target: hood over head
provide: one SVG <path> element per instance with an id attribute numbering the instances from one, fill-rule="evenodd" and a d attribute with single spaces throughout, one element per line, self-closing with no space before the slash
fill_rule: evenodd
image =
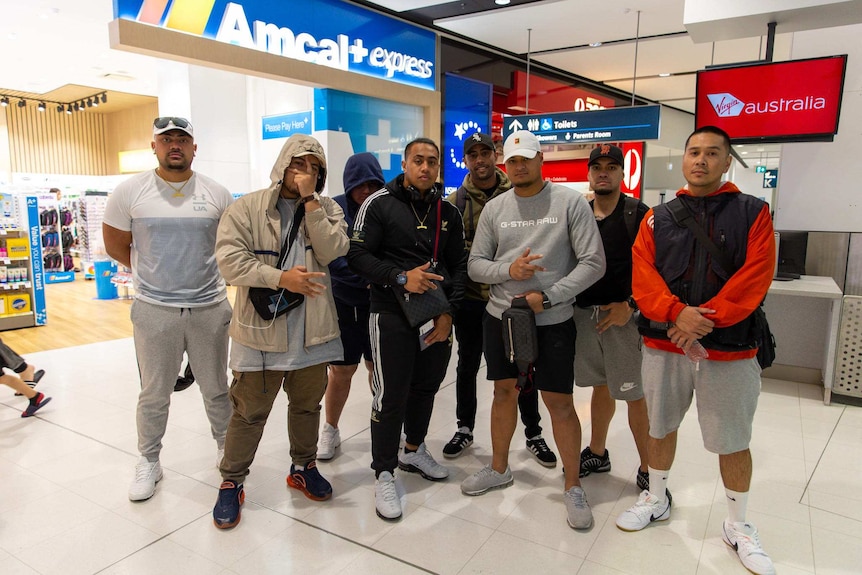
<path id="1" fill-rule="evenodd" d="M 363 152 L 352 155 L 346 162 L 343 173 L 343 182 L 345 194 L 349 196 L 350 192 L 360 185 L 366 182 L 375 182 L 379 188 L 383 186 L 385 182 L 382 170 L 376 157 L 371 152 Z"/>
<path id="2" fill-rule="evenodd" d="M 314 138 L 310 136 L 302 134 L 293 134 L 284 144 L 273 166 L 270 177 L 273 186 L 280 186 L 283 179 L 285 170 L 290 164 L 293 158 L 308 155 L 313 155 L 318 158 L 320 165 L 320 171 L 318 175 L 318 179 L 315 185 L 315 191 L 321 192 L 324 186 L 326 177 L 326 160 L 324 151 L 320 143 Z"/>

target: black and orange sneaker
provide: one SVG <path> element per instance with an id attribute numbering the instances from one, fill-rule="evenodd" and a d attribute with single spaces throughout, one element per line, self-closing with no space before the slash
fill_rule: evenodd
<path id="1" fill-rule="evenodd" d="M 238 485 L 233 481 L 228 480 L 221 483 L 217 501 L 213 511 L 213 521 L 215 526 L 220 529 L 228 529 L 234 527 L 240 522 L 241 514 L 241 507 L 244 502 L 244 491 L 243 484 Z"/>
<path id="2" fill-rule="evenodd" d="M 290 473 L 286 479 L 288 486 L 301 491 L 310 499 L 317 501 L 324 501 L 330 499 L 332 495 L 332 486 L 326 479 L 322 477 L 317 468 L 315 460 L 310 463 L 302 470 L 298 469 L 292 463 Z"/>
<path id="3" fill-rule="evenodd" d="M 36 412 L 49 402 L 51 401 L 52 397 L 47 397 L 42 393 L 40 392 L 33 398 L 29 400 L 30 402 L 26 409 L 22 412 L 21 417 L 25 418 L 33 416 Z"/>

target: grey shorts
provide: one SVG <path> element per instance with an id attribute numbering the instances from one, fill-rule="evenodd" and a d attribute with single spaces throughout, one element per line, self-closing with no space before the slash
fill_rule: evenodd
<path id="1" fill-rule="evenodd" d="M 607 385 L 611 397 L 617 400 L 632 401 L 641 399 L 644 395 L 641 380 L 641 340 L 633 317 L 625 326 L 613 326 L 600 335 L 596 329 L 599 319 L 608 313 L 599 310 L 597 306 L 584 309 L 574 306 L 574 319 L 577 330 L 575 366 L 575 384 L 579 387 L 591 387 Z"/>
<path id="2" fill-rule="evenodd" d="M 694 393 L 704 446 L 708 451 L 719 454 L 732 454 L 749 448 L 752 431 L 752 424 L 761 387 L 760 368 L 755 358 L 732 361 L 719 361 L 701 360 L 699 368 L 684 355 L 643 347 L 642 377 L 650 424 L 650 436 L 660 439 L 677 429 L 690 406 Z"/>

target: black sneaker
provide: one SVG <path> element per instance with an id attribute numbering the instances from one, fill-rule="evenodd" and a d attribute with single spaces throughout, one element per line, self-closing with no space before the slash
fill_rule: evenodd
<path id="1" fill-rule="evenodd" d="M 593 453 L 587 445 L 580 455 L 580 466 L 579 477 L 583 478 L 593 473 L 603 473 L 611 471 L 611 463 L 609 457 L 609 451 L 605 449 L 604 454 L 600 456 Z"/>
<path id="2" fill-rule="evenodd" d="M 464 450 L 472 444 L 473 440 L 473 436 L 471 430 L 467 427 L 460 427 L 451 440 L 444 446 L 442 451 L 445 458 L 455 458 L 462 454 Z"/>
<path id="3" fill-rule="evenodd" d="M 557 463 L 557 458 L 553 451 L 548 446 L 541 434 L 526 441 L 526 447 L 531 454 L 537 459 L 540 464 L 546 467 L 551 468 L 555 467 Z"/>
<path id="4" fill-rule="evenodd" d="M 642 471 L 638 468 L 636 480 L 637 484 L 639 490 L 644 491 L 644 490 L 649 491 L 649 475 L 648 471 Z"/>
<path id="5" fill-rule="evenodd" d="M 218 498 L 213 510 L 213 521 L 215 526 L 220 529 L 226 529 L 234 527 L 239 523 L 241 516 L 241 507 L 244 501 L 244 491 L 242 483 L 238 485 L 233 481 L 223 481 L 219 490 Z"/>

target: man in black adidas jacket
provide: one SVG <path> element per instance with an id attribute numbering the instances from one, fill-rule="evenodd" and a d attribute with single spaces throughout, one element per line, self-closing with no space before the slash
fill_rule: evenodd
<path id="1" fill-rule="evenodd" d="M 394 471 L 396 466 L 405 471 L 419 473 L 428 480 L 440 480 L 448 477 L 448 469 L 433 460 L 424 443 L 436 393 L 445 375 L 451 353 L 451 311 L 433 318 L 433 329 L 410 326 L 397 299 L 407 294 L 421 294 L 431 289 L 443 289 L 453 311 L 458 305 L 464 293 L 467 254 L 465 250 L 461 217 L 456 207 L 442 200 L 441 187 L 438 183 L 440 153 L 437 145 L 430 139 L 420 137 L 406 145 L 401 168 L 405 171 L 366 200 L 356 215 L 348 258 L 350 269 L 371 282 L 371 312 L 369 323 L 374 365 L 371 422 L 372 446 L 372 466 L 377 478 L 375 493 L 377 515 L 386 520 L 401 518 L 401 504 L 395 488 Z M 399 454 L 399 442 L 402 425 L 406 434 L 406 446 Z"/>

